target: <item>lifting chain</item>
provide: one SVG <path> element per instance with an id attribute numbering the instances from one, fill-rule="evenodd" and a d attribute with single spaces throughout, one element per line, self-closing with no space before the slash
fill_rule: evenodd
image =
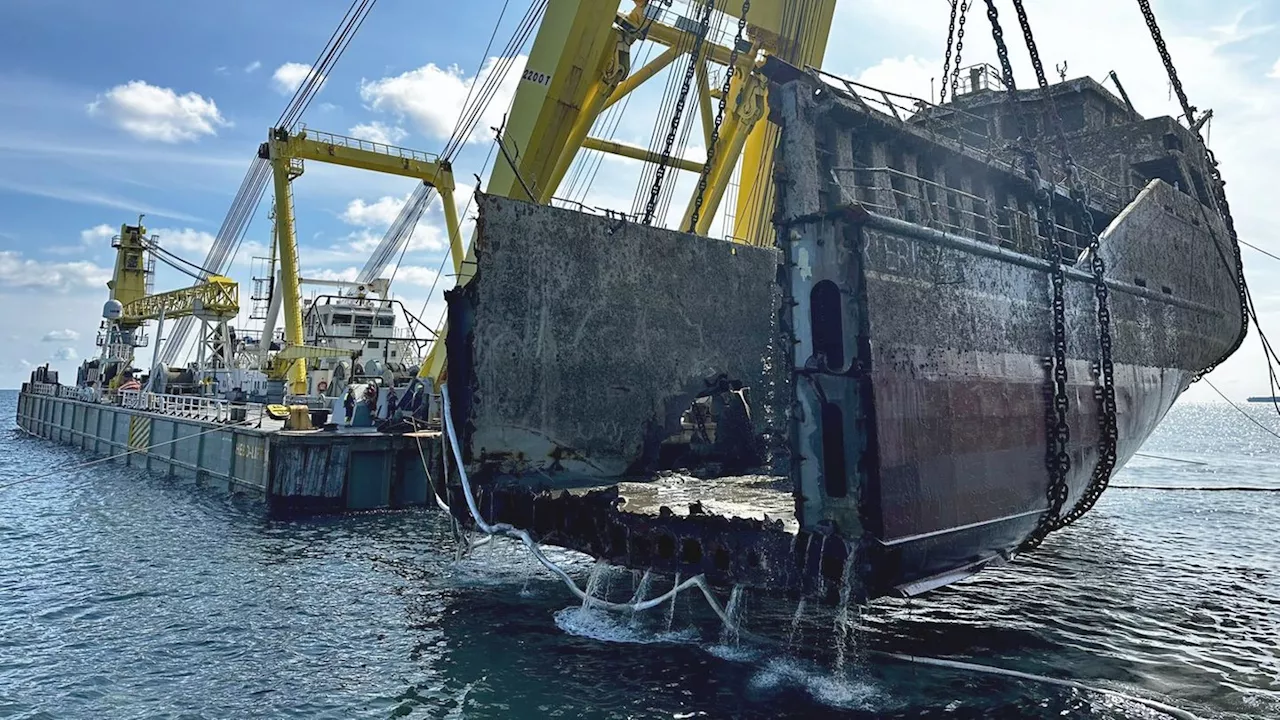
<path id="1" fill-rule="evenodd" d="M 1069 512 L 1055 519 L 1051 529 L 1055 530 L 1072 524 L 1091 509 L 1107 487 L 1117 461 L 1118 425 L 1112 354 L 1111 319 L 1109 307 L 1109 289 L 1106 284 L 1106 264 L 1101 255 L 1100 241 L 1088 203 L 1088 189 L 1071 155 L 1064 126 L 1051 94 L 1035 41 L 1022 0 L 1012 0 L 1015 7 L 1037 78 L 1037 82 L 1046 103 L 1060 149 L 1078 219 L 1089 242 L 1089 254 L 1094 283 L 1099 339 L 1099 361 L 1096 367 L 1102 383 L 1095 396 L 1099 404 L 1099 428 L 1098 461 L 1083 494 Z M 1028 546 L 1035 547 L 1044 537 L 1033 535 Z"/>
<path id="2" fill-rule="evenodd" d="M 1249 312 L 1248 292 L 1245 280 L 1240 246 L 1229 204 L 1225 192 L 1225 187 L 1216 158 L 1195 129 L 1195 107 L 1190 105 L 1152 9 L 1149 0 L 1137 0 L 1140 8 L 1165 68 L 1171 84 L 1179 100 L 1188 124 L 1199 138 L 1204 149 L 1210 176 L 1212 181 L 1213 197 L 1231 238 L 1236 264 L 1237 279 L 1236 283 L 1241 306 L 1242 319 L 1240 332 L 1232 346 L 1219 358 L 1195 375 L 1192 381 L 1198 381 L 1238 349 L 1247 335 Z"/>
<path id="3" fill-rule="evenodd" d="M 715 0 L 706 0 L 699 26 L 674 112 L 661 156 L 662 160 L 658 165 L 650 192 L 642 222 L 646 225 L 651 225 L 658 205 L 665 175 L 681 122 L 683 112 L 697 66 L 701 58 L 702 49 L 709 31 L 711 17 L 715 4 Z"/>
<path id="4" fill-rule="evenodd" d="M 941 78 L 938 105 L 946 104 L 948 85 L 951 72 L 952 51 L 956 27 L 957 13 L 961 0 L 952 0 L 944 62 L 943 72 Z M 958 57 L 956 64 L 958 69 L 960 63 Z"/>
<path id="5" fill-rule="evenodd" d="M 1020 548 L 1024 550 L 1038 546 L 1052 529 L 1069 495 L 1067 480 L 1071 467 L 1069 451 L 1070 429 L 1067 419 L 1070 404 L 1067 386 L 1065 299 L 1065 270 L 1058 244 L 1058 235 L 1052 204 L 1052 185 L 1043 180 L 1034 152 L 1022 150 L 1027 175 L 1034 188 L 1036 206 L 1045 257 L 1051 263 L 1053 355 L 1049 360 L 1052 376 L 1049 402 L 1046 411 L 1046 450 L 1045 463 L 1049 478 L 1046 494 L 1048 508 L 1040 516 L 1036 526 Z M 1026 138 L 1026 127 L 1016 94 L 1016 86 L 1007 49 L 994 0 L 986 0 L 987 10 L 1006 88 L 1009 111 L 1017 116 L 1019 124 L 1019 145 Z"/>
<path id="6" fill-rule="evenodd" d="M 962 0 L 959 14 L 955 58 L 955 65 L 950 77 L 951 95 L 953 102 L 957 96 L 961 66 L 961 60 L 965 31 L 965 26 L 967 15 L 971 6 L 971 0 Z M 977 88 L 971 88 L 972 92 Z"/>
<path id="7" fill-rule="evenodd" d="M 1114 382 L 1109 291 L 1105 281 L 1106 266 L 1100 252 L 1100 240 L 1089 209 L 1087 187 L 1071 155 L 1064 127 L 1051 93 L 1037 47 L 1022 0 L 1012 0 L 1018 17 L 1039 87 L 1059 144 L 1074 206 L 1082 228 L 1088 239 L 1098 317 L 1100 358 L 1096 367 L 1102 383 L 1096 394 L 1099 405 L 1099 458 L 1086 488 L 1074 507 L 1063 516 L 1061 511 L 1068 494 L 1065 472 L 1050 472 L 1050 484 L 1047 492 L 1050 505 L 1020 549 L 1026 550 L 1036 548 L 1048 533 L 1073 523 L 1090 510 L 1107 487 L 1117 459 L 1118 426 Z M 1054 278 L 1054 350 L 1055 354 L 1054 383 L 1055 429 L 1048 434 L 1056 438 L 1060 446 L 1047 450 L 1050 455 L 1062 455 L 1066 448 L 1059 438 L 1063 435 L 1059 429 L 1065 422 L 1065 327 L 1058 324 L 1064 309 L 1058 308 L 1062 292 Z M 1051 206 L 1046 202 L 1041 211 L 1047 214 L 1053 234 L 1055 277 L 1062 274 L 1061 255 L 1056 248 L 1056 229 Z"/>
<path id="8" fill-rule="evenodd" d="M 721 89 L 721 94 L 712 132 L 706 150 L 706 159 L 700 175 L 697 192 L 687 232 L 694 233 L 700 217 L 709 176 L 715 160 L 715 155 L 726 110 L 732 79 L 735 75 L 741 46 L 744 41 L 748 15 L 751 4 L 750 0 L 744 0 L 738 22 L 736 38 L 732 48 Z"/>

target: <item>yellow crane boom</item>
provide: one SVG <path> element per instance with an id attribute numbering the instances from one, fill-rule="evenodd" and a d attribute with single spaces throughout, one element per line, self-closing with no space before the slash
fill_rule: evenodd
<path id="1" fill-rule="evenodd" d="M 239 291 L 237 282 L 222 276 L 211 276 L 199 285 L 157 294 L 143 296 L 123 304 L 120 319 L 122 323 L 140 323 L 147 320 L 170 319 L 187 316 L 195 316 L 212 321 L 226 321 L 239 314 Z"/>

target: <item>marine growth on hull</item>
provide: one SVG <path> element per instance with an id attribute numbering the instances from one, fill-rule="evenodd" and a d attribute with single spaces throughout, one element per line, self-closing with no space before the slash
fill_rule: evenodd
<path id="1" fill-rule="evenodd" d="M 474 280 L 449 296 L 449 384 L 461 448 L 485 519 L 526 529 L 537 541 L 576 549 L 618 565 L 711 581 L 831 595 L 852 576 L 858 598 L 924 592 L 1011 557 L 1090 508 L 1111 473 L 1133 453 L 1191 380 L 1233 350 L 1241 330 L 1237 248 L 1219 213 L 1204 149 L 1194 134 L 1168 117 L 1147 120 L 1091 79 L 1070 80 L 1040 90 L 1008 92 L 994 67 L 966 68 L 954 100 L 938 107 L 769 59 L 771 122 L 777 127 L 775 248 L 759 248 L 492 196 L 481 197 Z M 1055 111 L 1061 119 L 1066 151 L 1052 141 Z M 449 502 L 466 518 L 456 492 Z"/>

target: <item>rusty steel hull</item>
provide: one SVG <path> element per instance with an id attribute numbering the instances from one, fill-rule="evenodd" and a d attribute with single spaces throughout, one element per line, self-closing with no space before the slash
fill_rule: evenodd
<path id="1" fill-rule="evenodd" d="M 1034 221 L 1036 188 L 1014 169 L 904 122 L 878 114 L 850 92 L 816 90 L 803 78 L 778 89 L 774 120 L 783 126 L 778 175 L 787 179 L 779 201 L 784 294 L 780 319 L 792 373 L 791 465 L 801 527 L 826 527 L 858 547 L 860 580 L 867 596 L 921 593 L 1015 556 L 1049 507 L 1048 428 L 1054 419 L 1050 357 L 1054 343 L 1051 263 L 1038 248 L 1052 246 L 1065 267 L 1064 308 L 1069 471 L 1064 512 L 1080 503 L 1099 466 L 1102 442 L 1100 315 L 1085 237 L 1072 238 L 1069 218 L 1054 243 Z M 1235 350 L 1244 328 L 1238 289 L 1238 252 L 1220 216 L 1200 197 L 1154 176 L 1127 195 L 1101 196 L 1088 210 L 1102 232 L 1098 251 L 1107 267 L 1116 407 L 1116 468 L 1136 452 L 1194 378 Z M 1164 167 L 1200 168 L 1195 157 L 1173 152 Z M 1087 132 L 1074 141 L 1089 147 Z M 1099 128 L 1105 136 L 1125 129 Z"/>
<path id="2" fill-rule="evenodd" d="M 1015 556 L 1049 509 L 1048 430 L 1054 419 L 1050 358 L 1059 339 L 1066 349 L 1067 511 L 1086 499 L 1104 451 L 1100 313 L 1088 234 L 1064 210 L 1046 235 L 1036 201 L 1046 193 L 1062 208 L 1073 202 L 1063 186 L 1038 187 L 993 147 L 983 150 L 896 116 L 877 114 L 850 91 L 814 88 L 814 78 L 793 73 L 772 88 L 770 120 L 782 128 L 777 156 L 777 251 L 751 248 L 613 219 L 482 196 L 475 279 L 449 295 L 448 361 L 453 421 L 486 518 L 527 529 L 538 539 L 633 568 L 789 591 L 826 593 L 844 585 L 859 599 L 923 593 Z M 1088 217 L 1102 232 L 1097 252 L 1106 263 L 1118 468 L 1136 452 L 1194 378 L 1232 353 L 1242 338 L 1238 248 L 1203 191 L 1204 157 L 1177 149 L 1195 142 L 1177 123 L 1117 119 L 1120 125 L 1081 129 L 1071 139 L 1080 148 L 1133 147 L 1130 157 L 1101 151 L 1123 182 L 1093 176 L 1100 190 L 1086 199 Z M 711 490 L 658 508 L 630 504 L 619 483 L 636 477 L 661 487 L 653 462 L 694 398 L 725 395 L 741 385 L 750 390 L 750 431 L 773 440 L 774 469 L 788 477 L 764 513 L 715 510 Z M 1052 270 L 1063 265 L 1063 335 L 1055 338 Z M 1060 102 L 1101 102 L 1093 85 L 1068 83 Z M 455 493 L 449 503 L 461 519 L 469 513 Z M 788 523 L 778 523 L 778 506 L 794 508 Z"/>

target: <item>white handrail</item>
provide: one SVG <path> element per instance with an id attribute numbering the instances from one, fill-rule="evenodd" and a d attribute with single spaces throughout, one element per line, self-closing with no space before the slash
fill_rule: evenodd
<path id="1" fill-rule="evenodd" d="M 193 419 L 220 422 L 231 421 L 231 410 L 233 405 L 229 400 L 191 395 L 176 395 L 160 394 L 136 390 L 118 391 L 119 402 L 122 407 Z M 235 404 L 248 409 L 251 404 Z"/>

